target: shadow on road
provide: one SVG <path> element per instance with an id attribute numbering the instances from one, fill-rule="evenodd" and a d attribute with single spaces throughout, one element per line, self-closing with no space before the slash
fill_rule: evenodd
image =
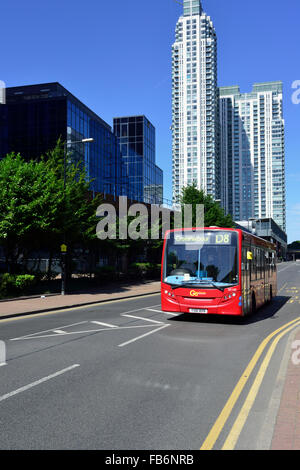
<path id="1" fill-rule="evenodd" d="M 291 297 L 289 296 L 276 296 L 272 302 L 259 309 L 254 315 L 250 315 L 245 317 L 228 316 L 214 315 L 209 315 L 191 314 L 187 313 L 180 315 L 176 317 L 172 317 L 169 321 L 174 322 L 202 323 L 211 324 L 224 324 L 241 325 L 245 325 L 260 322 L 273 317 L 275 318 L 276 313 L 286 304 Z"/>

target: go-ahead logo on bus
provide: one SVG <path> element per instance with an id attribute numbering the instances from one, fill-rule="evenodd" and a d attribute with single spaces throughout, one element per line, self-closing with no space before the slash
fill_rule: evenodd
<path id="1" fill-rule="evenodd" d="M 199 291 L 191 290 L 190 292 L 190 296 L 194 297 L 198 297 L 200 295 L 205 295 L 206 293 L 207 292 Z"/>

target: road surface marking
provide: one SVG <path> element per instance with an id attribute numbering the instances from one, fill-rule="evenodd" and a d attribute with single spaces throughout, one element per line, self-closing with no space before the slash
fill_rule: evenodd
<path id="1" fill-rule="evenodd" d="M 57 331 L 74 326 L 81 325 L 79 324 L 89 323 L 89 321 L 84 321 L 72 324 L 63 326 L 58 328 L 54 328 L 37 332 L 29 335 L 24 335 L 26 336 L 11 339 L 11 341 L 22 339 L 24 339 L 28 337 L 32 337 L 34 335 L 39 335 L 42 333 Z M 121 316 L 127 314 L 145 310 L 145 306 L 141 308 L 122 313 L 120 314 Z M 113 325 L 106 324 L 104 323 L 98 322 L 98 324 L 107 325 L 111 327 L 117 328 L 117 326 Z M 91 323 L 95 323 L 97 324 L 97 321 L 91 321 Z M 33 315 L 33 317 L 37 317 L 41 315 Z M 157 305 L 152 306 L 156 308 Z M 29 316 L 25 317 L 29 319 Z M 53 336 L 55 335 L 50 335 Z"/>
<path id="2" fill-rule="evenodd" d="M 164 325 L 152 331 L 140 336 L 130 340 L 126 342 L 119 345 L 118 346 L 118 347 L 122 347 L 126 346 L 143 338 L 150 335 L 155 333 L 171 325 L 168 324 L 166 325 Z M 154 327 L 154 325 L 151 325 L 151 327 Z"/>
<path id="3" fill-rule="evenodd" d="M 146 310 L 155 312 L 163 314 L 176 316 L 180 315 L 180 314 L 172 312 L 166 312 L 161 310 L 157 310 L 150 308 L 146 308 Z"/>
<path id="4" fill-rule="evenodd" d="M 92 320 L 94 321 L 84 321 L 76 323 L 63 326 L 58 328 L 54 328 L 46 330 L 41 331 L 20 337 L 16 338 L 10 339 L 10 341 L 13 341 L 22 339 L 31 338 L 36 335 L 38 338 L 43 337 L 56 336 L 57 333 L 58 334 L 63 334 L 67 335 L 72 333 L 69 333 L 62 330 L 68 328 L 75 326 L 81 325 L 82 324 L 91 323 L 108 327 L 109 328 L 120 328 L 119 326 Z M 129 313 L 134 312 L 145 310 L 145 308 L 139 308 L 141 309 L 137 309 L 127 312 L 122 313 L 119 315 L 123 316 L 127 316 Z M 56 334 L 55 335 L 49 335 L 37 336 L 47 332 L 53 332 Z M 102 331 L 102 329 L 100 330 L 88 330 L 91 331 Z M 146 321 L 150 321 L 149 319 L 147 320 L 146 318 Z M 151 321 L 155 322 L 154 320 Z M 144 317 L 143 320 L 145 320 Z M 158 322 L 161 323 L 163 322 Z"/>
<path id="5" fill-rule="evenodd" d="M 137 312 L 144 310 L 147 310 L 155 307 L 159 307 L 161 305 L 155 305 L 153 306 L 145 307 L 129 311 L 123 312 L 120 313 L 121 316 L 127 314 L 129 314 Z"/>
<path id="6" fill-rule="evenodd" d="M 102 305 L 106 305 L 112 303 L 117 303 L 129 301 L 142 299 L 153 296 L 158 296 L 161 292 L 156 292 L 158 293 L 139 295 L 134 297 L 128 297 L 123 299 L 109 300 L 101 302 L 85 305 L 75 307 L 65 308 L 59 308 L 56 310 L 45 312 L 29 314 L 17 314 L 18 316 L 10 318 L 0 319 L 0 323 L 9 322 L 27 319 L 35 318 L 67 312 L 96 307 L 101 307 Z M 138 310 L 144 310 L 145 306 L 144 308 Z"/>
<path id="7" fill-rule="evenodd" d="M 111 328 L 93 329 L 80 331 L 70 332 L 65 332 L 64 335 L 66 336 L 81 334 L 97 333 L 98 332 L 104 331 L 108 332 L 121 330 L 125 329 L 146 328 L 152 328 L 155 326 L 153 325 L 140 325 L 136 326 L 135 325 L 131 326 L 126 326 Z M 41 336 L 37 336 L 37 334 L 35 334 L 31 336 L 29 335 L 25 337 L 10 339 L 10 341 L 18 341 L 25 340 L 40 339 L 54 337 L 59 337 L 64 336 L 61 334 L 47 334 Z"/>
<path id="8" fill-rule="evenodd" d="M 284 290 L 284 289 L 287 285 L 287 281 L 278 291 L 278 293 L 283 290 Z"/>
<path id="9" fill-rule="evenodd" d="M 299 317 L 276 330 L 264 339 L 254 354 L 252 358 L 244 371 L 230 396 L 221 412 L 215 422 L 208 435 L 202 445 L 200 450 L 211 450 L 214 446 L 230 415 L 236 403 L 248 380 L 252 372 L 260 358 L 266 347 L 273 337 L 286 328 L 299 322 Z"/>
<path id="10" fill-rule="evenodd" d="M 289 265 L 287 266 L 282 269 L 277 269 L 278 273 L 280 273 L 284 271 L 290 267 L 291 266 L 293 265 Z"/>
<path id="11" fill-rule="evenodd" d="M 88 321 L 83 321 L 81 322 L 63 326 L 58 328 L 54 328 L 46 330 L 41 331 L 27 335 L 26 335 L 22 337 L 11 339 L 9 340 L 12 341 L 18 339 L 26 339 L 27 337 L 31 337 L 35 335 L 39 335 L 43 333 L 54 332 L 56 331 L 58 335 L 64 333 L 65 334 L 67 333 L 63 331 L 63 329 L 88 323 Z"/>
<path id="12" fill-rule="evenodd" d="M 131 315 L 127 314 L 125 314 L 121 315 L 125 317 L 137 319 L 149 322 L 157 324 L 161 324 L 164 322 L 154 320 L 152 319 L 141 317 Z"/>
<path id="13" fill-rule="evenodd" d="M 167 312 L 162 311 L 161 313 L 165 314 L 166 315 L 178 316 L 182 314 L 181 313 Z"/>
<path id="14" fill-rule="evenodd" d="M 91 321 L 91 323 L 99 325 L 106 326 L 110 328 L 118 328 L 118 326 L 110 324 L 97 321 Z"/>
<path id="15" fill-rule="evenodd" d="M 231 429 L 221 450 L 232 450 L 234 449 L 245 423 L 251 410 L 257 395 L 266 372 L 270 362 L 279 340 L 295 327 L 300 325 L 300 321 L 297 323 L 291 326 L 279 334 L 277 336 L 272 342 L 262 363 L 257 374 L 247 397 L 242 408 Z"/>
<path id="16" fill-rule="evenodd" d="M 38 385 L 54 378 L 72 370 L 80 366 L 79 364 L 75 364 L 71 366 L 55 373 L 43 378 L 25 386 L 18 389 L 12 392 L 6 394 L 0 397 L 0 402 L 12 397 L 18 394 L 28 390 Z"/>
<path id="17" fill-rule="evenodd" d="M 153 308 L 148 308 L 145 310 L 159 313 L 164 313 L 160 310 L 152 309 Z"/>

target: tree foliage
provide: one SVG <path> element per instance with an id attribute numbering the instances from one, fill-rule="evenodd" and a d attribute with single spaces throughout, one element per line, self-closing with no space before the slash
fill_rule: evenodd
<path id="1" fill-rule="evenodd" d="M 25 253 L 34 249 L 48 248 L 57 249 L 64 239 L 70 244 L 77 242 L 87 242 L 95 238 L 96 208 L 101 201 L 98 197 L 93 200 L 88 196 L 89 182 L 86 178 L 86 174 L 82 166 L 69 163 L 66 168 L 66 184 L 64 189 L 64 151 L 63 144 L 59 141 L 54 149 L 38 161 L 25 161 L 20 154 L 10 154 L 0 161 L 0 244 L 4 249 L 6 257 L 13 263 L 21 253 Z"/>
<path id="2" fill-rule="evenodd" d="M 223 209 L 218 202 L 215 201 L 210 195 L 206 195 L 204 191 L 197 189 L 195 182 L 193 185 L 187 186 L 183 188 L 182 193 L 181 200 L 182 210 L 184 214 L 184 205 L 188 204 L 192 205 L 193 209 L 193 227 L 196 223 L 196 205 L 204 205 L 204 227 L 216 226 L 220 227 L 229 228 L 234 227 L 234 222 L 230 214 L 226 215 Z"/>
<path id="3" fill-rule="evenodd" d="M 300 241 L 295 241 L 290 244 L 288 246 L 289 249 L 300 250 Z"/>

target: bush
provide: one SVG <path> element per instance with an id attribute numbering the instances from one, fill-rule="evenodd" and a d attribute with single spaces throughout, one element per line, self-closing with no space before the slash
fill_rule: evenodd
<path id="1" fill-rule="evenodd" d="M 117 272 L 115 267 L 107 265 L 105 266 L 97 267 L 94 273 L 95 274 L 95 278 L 101 281 L 112 281 L 117 280 L 119 276 Z"/>
<path id="2" fill-rule="evenodd" d="M 134 263 L 130 265 L 129 270 L 129 274 L 132 278 L 139 279 L 146 279 L 144 278 L 151 279 L 158 278 L 160 277 L 160 273 L 161 265 L 157 264 L 149 263 Z"/>
<path id="3" fill-rule="evenodd" d="M 18 290 L 22 291 L 22 292 L 31 287 L 34 285 L 36 280 L 34 275 L 26 274 L 24 275 L 17 275 L 15 279 L 15 284 Z"/>
<path id="4" fill-rule="evenodd" d="M 32 286 L 34 285 L 36 280 L 34 275 L 24 274 L 26 275 L 13 275 L 9 273 L 4 273 L 0 278 L 0 297 L 6 297 L 16 295 L 23 293 Z"/>
<path id="5" fill-rule="evenodd" d="M 1 275 L 0 282 L 0 297 L 8 297 L 6 296 L 17 294 L 17 289 L 15 283 L 15 276 L 12 275 L 8 273 L 5 273 Z"/>
<path id="6" fill-rule="evenodd" d="M 142 279 L 146 277 L 147 269 L 147 264 L 150 264 L 148 263 L 134 263 L 129 266 L 128 273 L 130 276 L 131 277 L 135 279 Z"/>

